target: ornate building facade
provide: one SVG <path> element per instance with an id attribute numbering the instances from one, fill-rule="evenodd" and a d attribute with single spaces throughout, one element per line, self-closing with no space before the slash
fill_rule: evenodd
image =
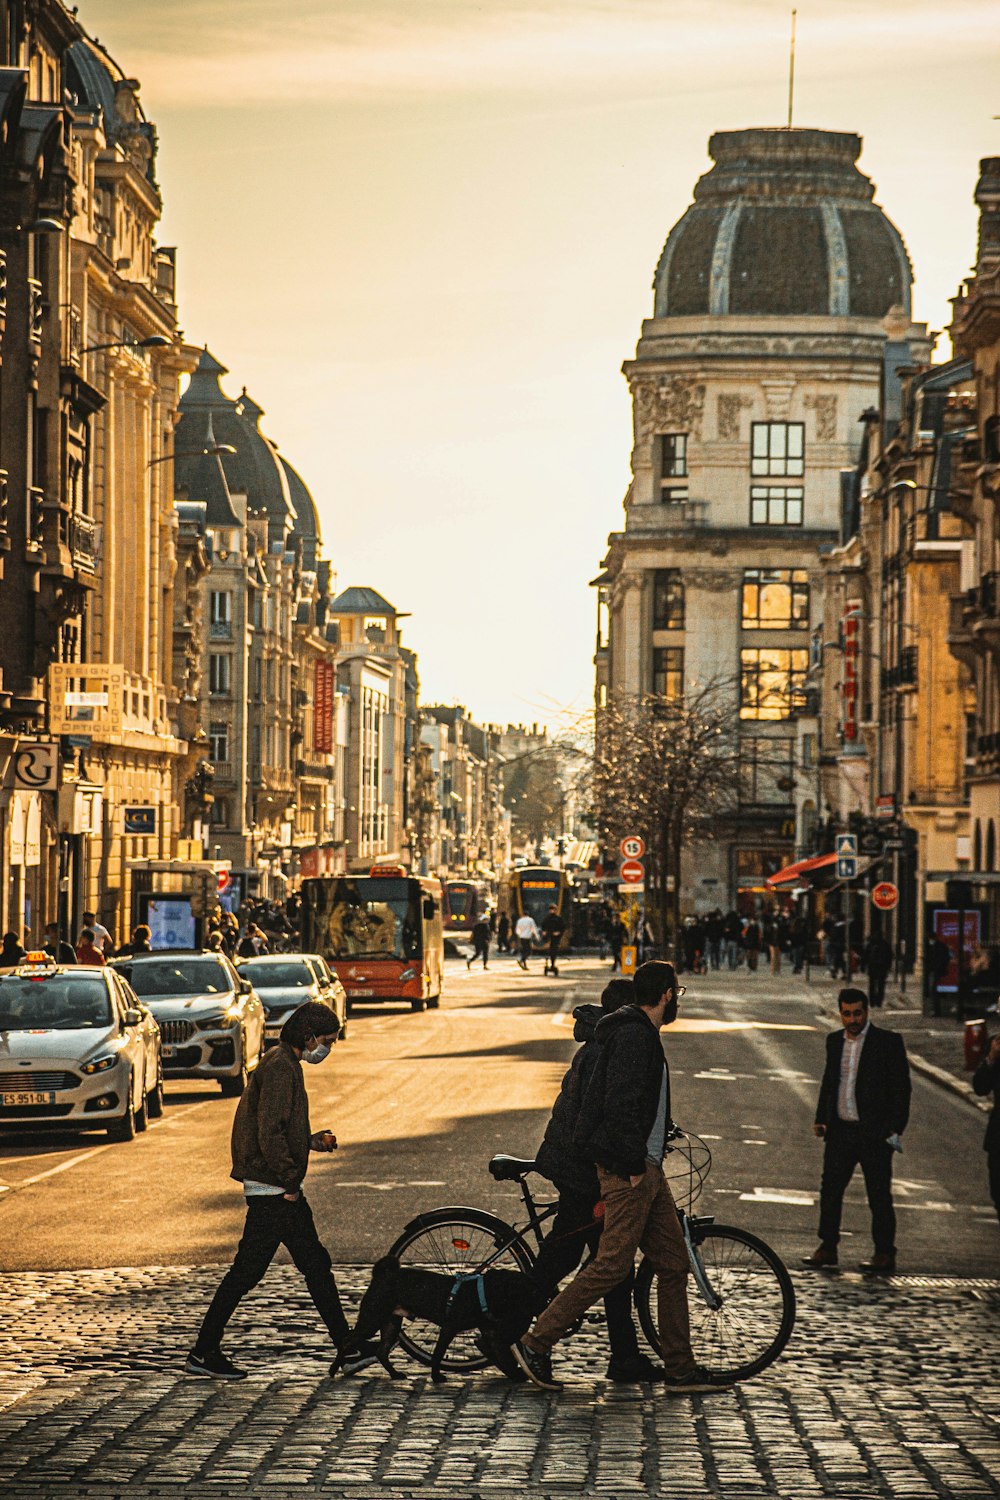
<path id="1" fill-rule="evenodd" d="M 654 313 L 644 324 L 635 357 L 623 366 L 633 399 L 634 443 L 624 529 L 612 534 L 598 586 L 597 704 L 651 694 L 668 699 L 709 688 L 729 706 L 741 767 L 738 800 L 718 837 L 688 858 L 682 883 L 682 911 L 753 903 L 768 875 L 793 858 L 804 830 L 818 815 L 814 774 L 803 763 L 803 740 L 816 733 L 815 704 L 808 690 L 811 634 L 823 615 L 824 574 L 820 556 L 841 539 L 841 472 L 856 467 L 861 441 L 860 416 L 878 401 L 890 311 L 910 341 L 910 266 L 900 235 L 873 201 L 873 184 L 855 167 L 862 141 L 852 134 L 796 129 L 727 131 L 711 137 L 712 168 L 697 184 L 692 204 L 668 236 L 654 279 Z"/>

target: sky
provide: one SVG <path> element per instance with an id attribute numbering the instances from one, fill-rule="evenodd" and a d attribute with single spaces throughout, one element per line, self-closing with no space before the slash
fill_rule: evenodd
<path id="1" fill-rule="evenodd" d="M 595 602 L 588 581 L 597 574 L 609 531 L 621 528 L 631 443 L 630 409 L 621 369 L 652 309 L 651 279 L 665 236 L 689 203 L 714 130 L 786 123 L 790 7 L 767 0 L 382 0 L 79 0 L 79 18 L 141 86 L 142 106 L 159 131 L 158 174 L 165 202 L 159 242 L 178 245 L 180 320 L 189 341 L 207 345 L 231 372 L 223 386 L 235 396 L 244 384 L 266 412 L 262 425 L 312 489 L 338 585 L 369 584 L 408 614 L 403 641 L 418 651 L 422 700 L 464 704 L 478 720 L 571 724 L 592 705 Z M 1000 153 L 1000 10 L 993 0 L 819 0 L 798 5 L 794 123 L 862 134 L 861 165 L 906 241 L 915 269 L 914 317 L 939 330 L 975 255 L 978 159 Z"/>

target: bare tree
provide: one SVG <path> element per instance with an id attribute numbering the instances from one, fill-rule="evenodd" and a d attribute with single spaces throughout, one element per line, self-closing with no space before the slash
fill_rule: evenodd
<path id="1" fill-rule="evenodd" d="M 646 883 L 653 897 L 653 924 L 662 943 L 679 940 L 682 860 L 691 844 L 720 830 L 738 807 L 739 767 L 738 711 L 731 683 L 718 681 L 689 689 L 681 700 L 653 694 L 611 701 L 598 714 L 593 771 L 593 797 L 597 822 L 606 840 L 616 843 L 627 834 L 639 834 L 646 844 Z"/>

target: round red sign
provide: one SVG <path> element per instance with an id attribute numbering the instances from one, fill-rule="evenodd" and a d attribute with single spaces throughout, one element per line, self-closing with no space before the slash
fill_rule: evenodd
<path id="1" fill-rule="evenodd" d="M 217 892 L 221 894 L 226 892 L 229 888 L 231 881 L 231 877 L 230 872 L 224 870 L 217 872 Z"/>
<path id="2" fill-rule="evenodd" d="M 890 882 L 883 882 L 878 884 L 873 888 L 871 898 L 874 905 L 881 910 L 890 910 L 897 905 L 899 898 L 898 888 Z"/>
<path id="3" fill-rule="evenodd" d="M 622 839 L 620 846 L 621 854 L 628 859 L 639 860 L 645 851 L 644 841 L 636 834 Z"/>
<path id="4" fill-rule="evenodd" d="M 637 859 L 628 859 L 623 862 L 620 869 L 620 878 L 622 882 L 630 884 L 638 884 L 644 881 L 644 865 Z"/>

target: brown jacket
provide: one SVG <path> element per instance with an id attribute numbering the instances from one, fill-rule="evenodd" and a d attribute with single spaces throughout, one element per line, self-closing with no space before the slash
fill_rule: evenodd
<path id="1" fill-rule="evenodd" d="M 248 1179 L 280 1186 L 290 1193 L 298 1190 L 307 1171 L 310 1140 L 308 1105 L 301 1063 L 287 1044 L 280 1043 L 264 1056 L 253 1074 L 236 1110 L 231 1143 L 233 1164 L 231 1176 L 240 1181 Z"/>

